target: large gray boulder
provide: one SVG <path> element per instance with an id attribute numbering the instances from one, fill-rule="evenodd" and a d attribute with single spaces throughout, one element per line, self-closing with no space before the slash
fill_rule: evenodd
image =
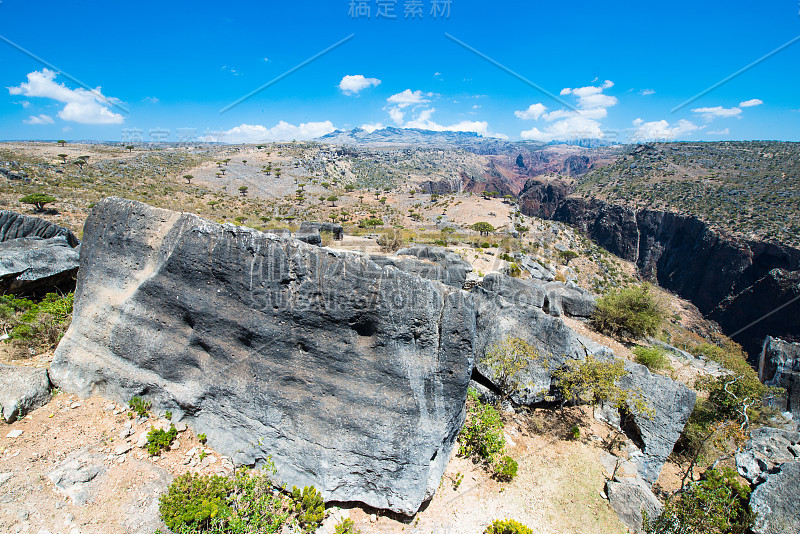
<path id="1" fill-rule="evenodd" d="M 762 427 L 753 431 L 750 438 L 742 449 L 735 457 L 736 464 L 739 474 L 753 484 L 758 484 L 764 481 L 770 474 L 775 472 L 783 463 L 800 459 L 800 433 L 787 431 L 782 429 L 766 427 Z"/>
<path id="2" fill-rule="evenodd" d="M 766 337 L 759 360 L 758 370 L 760 379 L 767 385 L 786 389 L 786 395 L 776 398 L 771 401 L 774 406 L 784 412 L 791 412 L 795 421 L 800 421 L 800 343 L 792 343 L 772 337 Z"/>
<path id="3" fill-rule="evenodd" d="M 798 488 L 800 488 L 800 461 L 793 461 L 782 464 L 777 472 L 769 476 L 766 481 L 756 487 L 751 494 L 750 501 L 750 506 L 755 516 L 755 521 L 751 529 L 756 534 L 792 534 L 800 532 L 800 506 L 798 506 Z"/>
<path id="4" fill-rule="evenodd" d="M 464 403 L 472 369 L 475 316 L 471 295 L 388 266 L 383 268 L 359 254 L 326 249 L 240 227 L 215 224 L 193 215 L 152 208 L 140 203 L 112 198 L 99 202 L 86 222 L 72 325 L 58 347 L 51 368 L 51 378 L 58 387 L 83 396 L 98 395 L 124 403 L 136 394 L 148 398 L 156 411 L 168 410 L 199 432 L 206 432 L 210 444 L 236 461 L 252 465 L 272 456 L 280 478 L 291 486 L 315 485 L 326 500 L 362 502 L 370 506 L 412 515 L 435 492 L 464 418 Z"/>
<path id="5" fill-rule="evenodd" d="M 667 377 L 652 373 L 645 366 L 625 361 L 625 374 L 618 383 L 622 388 L 638 391 L 652 410 L 651 414 L 632 413 L 622 418 L 623 428 L 629 436 L 633 437 L 642 452 L 632 460 L 637 464 L 641 477 L 650 484 L 656 483 L 666 459 L 671 453 L 693 410 L 696 399 L 696 393 L 684 385 Z"/>
<path id="6" fill-rule="evenodd" d="M 58 235 L 47 239 L 36 237 L 26 237 L 0 242 L 0 293 L 8 293 L 30 295 L 42 294 L 59 289 L 71 290 L 79 264 L 79 252 L 70 246 L 65 236 Z"/>
<path id="7" fill-rule="evenodd" d="M 644 513 L 650 519 L 658 517 L 663 512 L 663 506 L 645 482 L 640 477 L 626 477 L 607 482 L 606 487 L 606 492 L 610 505 L 624 524 L 633 532 L 639 534 L 644 532 L 643 525 Z"/>
<path id="8" fill-rule="evenodd" d="M 0 363 L 0 414 L 6 423 L 10 423 L 23 416 L 29 412 L 48 403 L 51 397 L 50 390 L 50 382 L 47 369 L 4 365 Z"/>
<path id="9" fill-rule="evenodd" d="M 43 219 L 10 211 L 0 210 L 0 241 L 5 241 L 27 237 L 39 237 L 43 239 L 48 239 L 57 236 L 63 236 L 71 247 L 77 247 L 80 243 L 76 236 L 69 230 L 60 226 Z"/>
<path id="10" fill-rule="evenodd" d="M 332 234 L 334 240 L 342 240 L 344 235 L 344 230 L 342 225 L 329 222 L 313 222 L 305 221 L 301 223 L 297 233 L 313 233 L 328 232 Z"/>

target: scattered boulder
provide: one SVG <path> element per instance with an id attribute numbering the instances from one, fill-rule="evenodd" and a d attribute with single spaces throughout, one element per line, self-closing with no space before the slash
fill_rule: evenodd
<path id="1" fill-rule="evenodd" d="M 800 421 L 800 343 L 792 343 L 771 337 L 766 337 L 758 363 L 759 378 L 768 386 L 784 388 L 787 394 L 771 401 L 772 405 L 783 412 L 790 412 L 796 421 Z"/>
<path id="2" fill-rule="evenodd" d="M 415 274 L 428 279 L 437 280 L 447 285 L 461 289 L 466 281 L 467 276 L 472 270 L 471 264 L 456 254 L 440 247 L 422 246 L 399 249 L 394 256 L 371 255 L 371 259 L 381 265 L 392 265 L 403 271 Z M 412 256 L 422 261 L 411 261 L 401 256 Z"/>
<path id="3" fill-rule="evenodd" d="M 0 414 L 6 423 L 10 423 L 23 416 L 29 412 L 48 403 L 51 397 L 50 390 L 50 382 L 47 369 L 4 365 L 0 364 Z"/>
<path id="4" fill-rule="evenodd" d="M 96 452 L 91 452 L 87 449 L 82 449 L 72 453 L 47 475 L 57 491 L 69 498 L 74 504 L 84 506 L 92 500 L 93 482 L 99 475 L 105 472 L 104 455 Z"/>
<path id="5" fill-rule="evenodd" d="M 321 235 L 317 229 L 309 229 L 305 231 L 301 229 L 295 233 L 295 238 L 300 241 L 307 243 L 307 244 L 319 246 L 322 242 Z"/>
<path id="6" fill-rule="evenodd" d="M 334 240 L 342 240 L 344 235 L 344 230 L 342 225 L 328 222 L 311 222 L 305 221 L 301 223 L 298 233 L 310 233 L 316 231 L 317 233 L 324 232 L 330 232 L 332 235 Z"/>
<path id="7" fill-rule="evenodd" d="M 632 531 L 638 534 L 643 532 L 643 511 L 650 518 L 658 517 L 663 512 L 663 506 L 644 481 L 637 477 L 622 477 L 606 483 L 606 492 L 610 505 L 624 524 Z"/>
<path id="8" fill-rule="evenodd" d="M 383 268 L 358 253 L 327 249 L 241 227 L 213 223 L 193 215 L 154 208 L 132 201 L 113 198 L 100 202 L 86 221 L 72 324 L 56 350 L 50 373 L 55 385 L 83 396 L 98 395 L 123 403 L 136 394 L 151 400 L 155 411 L 171 410 L 175 419 L 188 422 L 196 431 L 206 433 L 211 446 L 240 463 L 257 464 L 272 456 L 280 479 L 294 486 L 316 485 L 326 500 L 357 502 L 410 515 L 435 493 L 463 422 L 466 393 L 472 370 L 475 314 L 472 295 L 403 271 Z"/>
<path id="9" fill-rule="evenodd" d="M 542 283 L 537 280 L 533 280 L 532 282 L 541 286 L 545 293 L 545 301 L 543 305 L 544 311 L 556 317 L 563 315 L 588 318 L 594 313 L 596 306 L 596 302 L 593 296 L 586 291 L 573 284 L 568 286 L 561 282 L 554 282 Z"/>
<path id="10" fill-rule="evenodd" d="M 523 256 L 516 261 L 522 269 L 528 271 L 533 279 L 536 279 L 550 282 L 554 281 L 556 273 L 549 269 L 543 266 L 538 262 L 527 256 Z"/>
<path id="11" fill-rule="evenodd" d="M 775 472 L 784 463 L 800 459 L 800 433 L 787 431 L 782 429 L 766 427 L 762 427 L 753 431 L 749 440 L 735 458 L 739 474 L 753 484 L 758 484 L 766 480 L 770 474 Z"/>
<path id="12" fill-rule="evenodd" d="M 777 472 L 768 476 L 766 481 L 756 487 L 750 495 L 750 506 L 755 516 L 755 521 L 751 529 L 755 534 L 784 534 L 800 532 L 800 508 L 797 503 L 797 493 L 800 486 L 800 461 L 791 461 L 781 465 Z"/>
<path id="13" fill-rule="evenodd" d="M 0 210 L 0 241 L 7 241 L 27 237 L 38 237 L 43 239 L 47 239 L 62 235 L 73 249 L 81 243 L 74 234 L 69 230 L 43 219 L 10 211 Z"/>
<path id="14" fill-rule="evenodd" d="M 39 295 L 56 290 L 69 291 L 74 285 L 74 279 L 79 263 L 79 253 L 69 245 L 67 240 L 62 234 L 51 238 L 26 237 L 0 242 L 0 293 L 6 293 L 30 295 Z"/>
<path id="15" fill-rule="evenodd" d="M 650 484 L 656 483 L 664 463 L 672 451 L 693 410 L 696 399 L 696 393 L 684 385 L 667 377 L 650 372 L 645 366 L 625 361 L 625 368 L 628 373 L 619 380 L 620 387 L 638 390 L 653 411 L 652 417 L 642 414 L 630 414 L 623 420 L 623 429 L 641 449 L 641 456 L 637 455 L 634 460 L 638 467 L 641 477 Z"/>

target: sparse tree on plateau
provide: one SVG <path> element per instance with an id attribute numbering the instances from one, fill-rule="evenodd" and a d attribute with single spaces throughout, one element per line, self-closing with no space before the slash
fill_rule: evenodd
<path id="1" fill-rule="evenodd" d="M 243 185 L 238 188 L 238 189 L 242 197 L 245 197 L 249 188 L 245 185 Z"/>
<path id="2" fill-rule="evenodd" d="M 334 195 L 330 195 L 332 196 L 327 197 L 327 201 L 331 202 L 331 206 L 334 207 L 336 206 L 335 202 L 338 201 L 338 197 Z"/>
<path id="3" fill-rule="evenodd" d="M 56 202 L 56 198 L 43 193 L 32 193 L 21 198 L 20 202 L 27 204 L 35 205 L 35 211 L 40 212 L 44 210 L 44 206 L 48 203 Z"/>
<path id="4" fill-rule="evenodd" d="M 67 154 L 58 154 L 57 156 L 62 159 L 62 164 L 65 164 L 68 156 Z"/>
<path id="5" fill-rule="evenodd" d="M 73 164 L 77 165 L 82 172 L 82 166 L 86 165 L 86 161 L 82 159 L 78 159 L 74 161 Z"/>
<path id="6" fill-rule="evenodd" d="M 193 179 L 193 175 L 189 174 L 185 175 L 184 174 L 183 178 L 186 179 L 187 183 L 190 184 L 192 179 Z"/>
<path id="7" fill-rule="evenodd" d="M 132 145 L 127 145 L 125 148 L 129 150 L 129 154 L 134 148 L 134 146 Z"/>
<path id="8" fill-rule="evenodd" d="M 66 142 L 65 140 L 58 140 L 57 143 L 61 146 L 65 146 Z"/>
<path id="9" fill-rule="evenodd" d="M 487 235 L 492 232 L 496 229 L 488 222 L 478 222 L 472 225 L 472 229 L 479 232 L 482 235 Z"/>

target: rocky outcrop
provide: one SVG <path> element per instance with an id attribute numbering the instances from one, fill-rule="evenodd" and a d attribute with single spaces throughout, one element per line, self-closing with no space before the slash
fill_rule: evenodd
<path id="1" fill-rule="evenodd" d="M 515 403 L 529 405 L 544 401 L 552 394 L 553 373 L 569 360 L 581 360 L 592 354 L 604 359 L 615 357 L 609 349 L 577 334 L 560 319 L 545 312 L 540 308 L 545 299 L 540 286 L 492 272 L 470 291 L 474 295 L 477 318 L 474 348 L 476 357 L 475 369 L 478 377 L 498 387 L 497 379 L 481 360 L 491 346 L 507 337 L 519 337 L 529 343 L 539 353 L 516 378 L 520 389 L 511 397 Z M 652 409 L 652 414 L 615 414 L 615 419 L 626 422 L 621 427 L 640 449 L 633 459 L 642 478 L 651 484 L 657 480 L 664 463 L 671 452 L 693 409 L 696 397 L 695 393 L 684 385 L 663 376 L 650 373 L 646 367 L 626 361 L 625 368 L 627 373 L 620 381 L 620 387 L 637 390 Z"/>
<path id="2" fill-rule="evenodd" d="M 471 264 L 457 254 L 443 248 L 420 245 L 398 250 L 393 257 L 374 255 L 372 259 L 382 265 L 395 265 L 400 269 L 429 279 L 436 280 L 453 287 L 462 288 L 468 274 L 473 270 Z M 417 259 L 404 258 L 404 256 L 410 256 Z"/>
<path id="3" fill-rule="evenodd" d="M 344 235 L 344 230 L 342 226 L 338 224 L 326 222 L 313 222 L 303 221 L 300 226 L 297 233 L 300 234 L 310 234 L 314 233 L 327 232 L 331 234 L 334 240 L 342 240 Z"/>
<path id="4" fill-rule="evenodd" d="M 743 345 L 754 361 L 766 336 L 771 335 L 791 340 L 800 339 L 800 323 L 794 319 L 800 312 L 800 250 L 778 244 L 730 238 L 710 228 L 708 224 L 694 217 L 653 210 L 635 210 L 593 199 L 570 195 L 571 187 L 566 182 L 530 180 L 520 195 L 520 208 L 523 214 L 557 220 L 571 225 L 611 252 L 636 264 L 642 274 L 692 302 L 709 318 L 718 322 L 725 332 L 737 333 L 733 338 Z M 782 305 L 781 313 L 771 313 Z"/>
<path id="5" fill-rule="evenodd" d="M 51 397 L 49 380 L 47 370 L 39 368 L 12 366 L 0 364 L 0 414 L 6 423 L 11 423 L 24 416 L 29 412 L 48 403 Z"/>
<path id="6" fill-rule="evenodd" d="M 622 478 L 607 482 L 606 487 L 606 493 L 611 507 L 626 526 L 633 532 L 638 534 L 643 533 L 643 521 L 645 513 L 651 519 L 658 517 L 663 512 L 663 506 L 645 482 L 641 478 L 634 477 L 630 478 Z"/>
<path id="7" fill-rule="evenodd" d="M 741 451 L 736 454 L 736 464 L 739 474 L 753 484 L 759 484 L 765 480 L 784 463 L 800 459 L 800 433 L 787 431 L 782 429 L 763 427 L 752 432 L 750 438 Z"/>
<path id="8" fill-rule="evenodd" d="M 771 404 L 783 412 L 790 412 L 795 421 L 800 421 L 800 344 L 787 342 L 773 337 L 766 337 L 759 359 L 758 366 L 759 379 L 767 385 L 785 389 L 785 395 L 772 400 Z"/>
<path id="9" fill-rule="evenodd" d="M 43 239 L 47 239 L 59 236 L 63 236 L 71 247 L 77 247 L 80 243 L 76 236 L 69 230 L 40 218 L 30 216 L 10 211 L 4 210 L 0 212 L 0 242 L 21 238 L 30 237 L 38 237 Z"/>
<path id="10" fill-rule="evenodd" d="M 79 263 L 79 253 L 69 245 L 65 236 L 59 235 L 46 239 L 35 237 L 26 237 L 0 242 L 0 293 L 9 293 L 27 295 L 39 295 L 57 290 L 68 291 L 74 287 L 74 279 Z"/>
<path id="11" fill-rule="evenodd" d="M 51 368 L 51 379 L 60 388 L 85 396 L 99 395 L 124 403 L 135 395 L 148 397 L 156 411 L 171 410 L 174 420 L 182 420 L 207 436 L 211 445 L 237 462 L 253 464 L 272 456 L 280 478 L 290 485 L 315 485 L 327 500 L 361 502 L 374 507 L 412 515 L 435 492 L 463 421 L 466 392 L 472 369 L 475 314 L 471 295 L 389 266 L 381 267 L 363 255 L 315 247 L 293 240 L 118 199 L 107 199 L 97 205 L 86 222 L 72 325 L 58 347 Z"/>
<path id="12" fill-rule="evenodd" d="M 782 464 L 778 471 L 768 477 L 766 481 L 755 488 L 750 497 L 750 506 L 755 516 L 754 524 L 750 529 L 756 534 L 784 534 L 800 532 L 800 508 L 797 504 L 797 492 L 800 487 L 800 460 Z"/>

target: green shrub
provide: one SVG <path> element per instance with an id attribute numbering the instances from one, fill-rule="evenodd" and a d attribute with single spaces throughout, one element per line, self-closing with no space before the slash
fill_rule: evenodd
<path id="1" fill-rule="evenodd" d="M 146 451 L 152 456 L 160 455 L 162 450 L 169 450 L 169 447 L 177 436 L 177 431 L 173 423 L 168 431 L 152 428 L 148 433 Z"/>
<path id="2" fill-rule="evenodd" d="M 579 256 L 577 253 L 571 250 L 567 250 L 565 251 L 561 251 L 558 253 L 558 257 L 561 262 L 566 265 L 573 259 Z"/>
<path id="3" fill-rule="evenodd" d="M 715 534 L 743 534 L 753 522 L 753 516 L 748 503 L 751 488 L 739 483 L 733 470 L 729 468 L 706 470 L 700 482 L 692 483 L 686 491 L 668 500 L 661 515 L 656 518 L 645 520 L 644 529 L 647 534 L 675 534 L 692 533 Z"/>
<path id="4" fill-rule="evenodd" d="M 495 475 L 498 480 L 505 482 L 509 482 L 516 477 L 518 470 L 518 462 L 509 456 L 505 455 L 495 464 Z"/>
<path id="5" fill-rule="evenodd" d="M 200 443 L 205 444 L 207 440 L 207 437 L 205 433 L 200 433 L 202 434 L 198 434 L 197 437 L 200 442 Z"/>
<path id="6" fill-rule="evenodd" d="M 592 317 L 592 324 L 599 332 L 618 337 L 631 337 L 635 339 L 656 334 L 665 317 L 665 311 L 653 294 L 649 284 L 645 284 L 638 287 L 628 288 L 611 292 L 597 300 L 596 309 Z"/>
<path id="7" fill-rule="evenodd" d="M 470 390 L 468 394 L 469 398 L 467 409 L 467 419 L 459 435 L 459 455 L 466 457 L 471 457 L 490 465 L 494 462 L 496 456 L 502 453 L 506 444 L 503 432 L 503 423 L 500 413 L 493 407 L 480 401 L 475 390 Z"/>
<path id="8" fill-rule="evenodd" d="M 636 362 L 645 366 L 652 371 L 657 371 L 665 368 L 669 365 L 669 361 L 665 353 L 662 349 L 655 347 L 648 347 L 638 346 L 633 349 L 633 352 L 636 357 Z"/>
<path id="9" fill-rule="evenodd" d="M 269 462 L 267 467 L 259 472 L 252 472 L 245 468 L 238 469 L 235 477 L 209 476 L 200 476 L 187 473 L 175 479 L 166 492 L 160 499 L 160 515 L 169 529 L 179 534 L 211 533 L 216 534 L 249 534 L 278 533 L 290 519 L 287 498 L 280 492 L 281 488 L 272 481 L 271 476 L 274 472 L 274 466 Z"/>
<path id="10" fill-rule="evenodd" d="M 533 534 L 533 531 L 528 527 L 514 520 L 506 519 L 508 520 L 496 520 L 484 530 L 484 534 Z"/>
<path id="11" fill-rule="evenodd" d="M 0 296 L 0 316 L 5 330 L 10 329 L 9 337 L 17 348 L 34 350 L 55 348 L 68 327 L 71 320 L 74 298 L 72 293 L 61 295 L 54 293 L 48 293 L 41 301 L 37 302 L 28 299 L 7 295 Z"/>
<path id="12" fill-rule="evenodd" d="M 323 499 L 315 488 L 311 487 L 304 487 L 302 491 L 295 487 L 292 490 L 292 498 L 293 504 L 292 509 L 296 515 L 299 526 L 306 532 L 312 532 L 317 529 L 325 518 L 325 511 Z"/>
<path id="13" fill-rule="evenodd" d="M 361 534 L 361 531 L 356 529 L 354 523 L 351 519 L 345 519 L 341 522 L 335 526 L 334 534 Z"/>
<path id="14" fill-rule="evenodd" d="M 575 424 L 570 428 L 568 437 L 572 440 L 576 440 L 580 439 L 580 429 L 579 425 Z"/>
<path id="15" fill-rule="evenodd" d="M 493 379 L 496 383 L 504 396 L 508 396 L 517 392 L 520 387 L 516 377 L 533 361 L 537 361 L 541 358 L 535 349 L 523 339 L 515 337 L 506 337 L 489 347 L 480 362 L 490 370 Z"/>
<path id="16" fill-rule="evenodd" d="M 128 403 L 128 405 L 138 416 L 143 417 L 147 416 L 149 410 L 151 406 L 151 401 L 146 401 L 142 398 L 138 396 L 133 396 Z"/>

